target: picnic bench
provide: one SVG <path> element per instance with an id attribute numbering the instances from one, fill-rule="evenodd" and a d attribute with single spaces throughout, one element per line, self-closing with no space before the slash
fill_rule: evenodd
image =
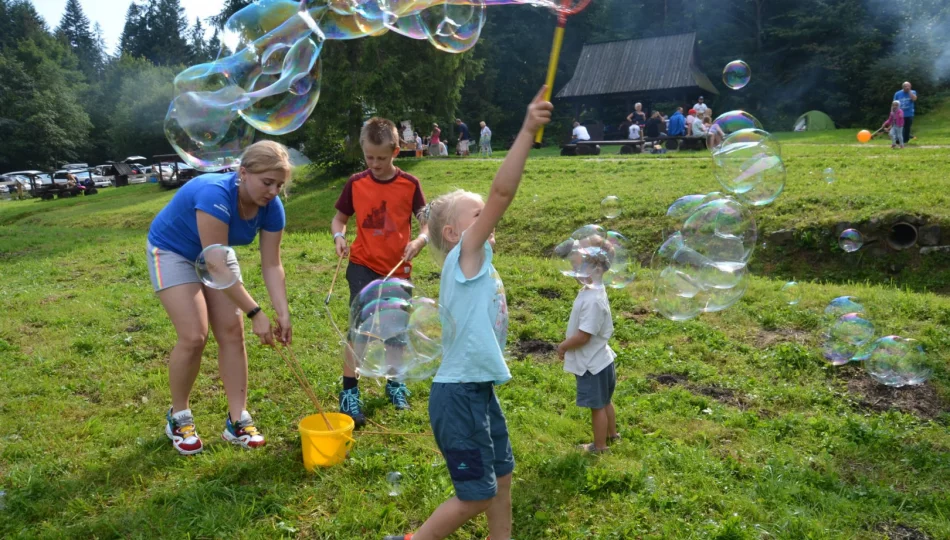
<path id="1" fill-rule="evenodd" d="M 706 146 L 706 136 L 662 136 L 660 137 L 649 137 L 638 140 L 623 139 L 594 141 L 596 140 L 580 141 L 575 144 L 566 144 L 561 147 L 561 156 L 588 155 L 600 155 L 602 146 L 621 146 L 620 154 L 637 154 L 642 152 L 644 143 L 662 142 L 667 150 L 703 150 Z"/>

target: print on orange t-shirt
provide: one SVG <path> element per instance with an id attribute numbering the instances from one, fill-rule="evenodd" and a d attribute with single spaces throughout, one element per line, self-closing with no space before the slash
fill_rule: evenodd
<path id="1" fill-rule="evenodd" d="M 387 275 L 402 258 L 405 248 L 411 239 L 411 221 L 426 205 L 421 186 L 417 178 L 396 168 L 396 176 L 386 181 L 380 181 L 368 170 L 352 176 L 347 182 L 336 204 L 336 209 L 346 216 L 354 216 L 357 227 L 357 236 L 351 247 L 350 260 L 383 275 Z M 409 278 L 412 264 L 405 262 L 392 275 L 402 278 Z"/>

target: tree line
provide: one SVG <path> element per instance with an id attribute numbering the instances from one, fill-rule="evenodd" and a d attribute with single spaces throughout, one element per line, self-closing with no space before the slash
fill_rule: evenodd
<path id="1" fill-rule="evenodd" d="M 950 3 L 943 0 L 594 0 L 587 10 L 569 20 L 555 91 L 570 79 L 584 43 L 696 32 L 699 67 L 722 92 L 711 104 L 717 112 L 741 107 L 756 114 L 771 131 L 789 130 L 797 115 L 816 108 L 830 114 L 841 127 L 879 122 L 893 93 L 904 80 L 911 80 L 923 97 L 917 106 L 924 115 L 940 96 L 950 94 Z M 222 46 L 217 33 L 229 16 L 249 3 L 245 0 L 227 0 L 221 14 L 208 21 L 187 21 L 179 0 L 136 0 L 129 6 L 117 52 L 108 54 L 99 25 L 91 25 L 78 0 L 68 0 L 63 17 L 52 30 L 27 0 L 0 0 L 0 171 L 29 168 L 51 169 L 71 161 L 101 162 L 133 154 L 150 155 L 171 152 L 163 131 L 163 119 L 173 95 L 173 77 L 187 66 L 214 60 Z M 427 43 L 389 33 L 379 37 L 324 43 L 320 101 L 308 122 L 298 131 L 277 139 L 302 148 L 313 160 L 345 171 L 359 165 L 358 132 L 363 120 L 373 113 L 411 122 L 423 136 L 436 121 L 451 135 L 456 116 L 473 125 L 484 119 L 493 129 L 496 141 L 504 141 L 519 129 L 525 105 L 544 79 L 555 19 L 551 11 L 524 6 L 490 6 L 480 42 L 470 51 L 457 55 L 442 53 Z M 753 83 L 739 91 L 728 90 L 720 83 L 722 66 L 740 57 L 753 67 Z M 564 105 L 547 133 L 550 142 L 558 142 L 569 128 L 571 111 Z M 611 110 L 603 122 L 616 122 L 625 111 Z M 216 29 L 206 41 L 207 27 Z"/>

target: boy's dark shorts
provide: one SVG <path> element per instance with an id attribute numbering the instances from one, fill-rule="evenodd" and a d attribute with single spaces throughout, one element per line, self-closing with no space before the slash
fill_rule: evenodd
<path id="1" fill-rule="evenodd" d="M 575 375 L 577 382 L 577 392 L 576 405 L 584 408 L 599 409 L 605 407 L 611 403 L 616 384 L 615 364 L 613 362 L 595 375 L 588 371 L 582 376 Z"/>
<path id="2" fill-rule="evenodd" d="M 356 263 L 350 262 L 347 266 L 345 277 L 348 283 L 350 292 L 349 305 L 352 306 L 354 300 L 358 294 L 372 282 L 379 279 L 383 279 L 385 275 L 379 274 L 367 267 Z M 386 340 L 386 345 L 393 346 L 405 346 L 408 342 L 408 336 L 403 334 Z M 348 332 L 348 340 L 352 343 L 356 343 L 361 341 L 365 341 L 365 337 L 356 336 L 351 328 Z"/>
<path id="3" fill-rule="evenodd" d="M 430 423 L 438 446 L 445 458 L 457 497 L 464 501 L 479 501 L 493 498 L 497 493 L 497 478 L 512 474 L 515 464 L 505 419 L 491 382 L 479 383 L 433 383 L 429 400 Z"/>

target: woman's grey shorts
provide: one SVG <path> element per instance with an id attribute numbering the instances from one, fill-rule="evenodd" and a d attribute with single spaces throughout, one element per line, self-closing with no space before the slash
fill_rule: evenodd
<path id="1" fill-rule="evenodd" d="M 176 253 L 153 246 L 151 243 L 147 243 L 147 251 L 146 255 L 151 282 L 156 293 L 175 286 L 192 283 L 202 283 L 198 275 L 194 262 Z M 243 279 L 239 279 L 243 284 Z"/>

